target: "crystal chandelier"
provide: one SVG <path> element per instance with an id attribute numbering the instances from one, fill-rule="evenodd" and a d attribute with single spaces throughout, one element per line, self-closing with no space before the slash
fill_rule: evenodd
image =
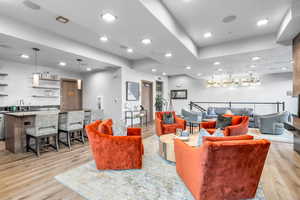
<path id="1" fill-rule="evenodd" d="M 252 72 L 249 72 L 249 73 L 242 75 L 225 74 L 219 75 L 213 75 L 212 78 L 207 81 L 207 87 L 216 87 L 214 88 L 221 87 L 246 87 L 259 85 L 261 84 L 260 79 L 258 75 Z"/>

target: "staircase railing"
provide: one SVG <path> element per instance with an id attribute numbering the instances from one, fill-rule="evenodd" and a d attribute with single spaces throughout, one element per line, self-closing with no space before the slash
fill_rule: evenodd
<path id="1" fill-rule="evenodd" d="M 191 101 L 189 104 L 191 111 L 194 107 L 195 108 L 201 111 L 206 111 L 206 110 L 203 106 L 203 104 L 214 105 L 223 105 L 229 108 L 232 108 L 233 105 L 253 105 L 255 111 L 255 106 L 258 105 L 272 105 L 276 106 L 276 112 L 285 111 L 285 102 L 236 102 L 232 101 L 226 102 L 197 102 Z"/>
<path id="2" fill-rule="evenodd" d="M 190 102 L 189 107 L 190 105 L 190 110 L 192 110 L 194 108 L 202 112 L 205 112 L 207 110 L 205 109 L 199 105 L 193 102 Z"/>

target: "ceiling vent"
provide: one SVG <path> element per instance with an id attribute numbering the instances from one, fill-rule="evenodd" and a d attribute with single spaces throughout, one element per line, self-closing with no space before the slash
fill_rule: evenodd
<path id="1" fill-rule="evenodd" d="M 34 3 L 33 2 L 29 0 L 25 0 L 24 2 L 23 0 L 23 4 L 27 7 L 34 10 L 40 10 L 41 8 L 38 4 Z"/>
<path id="2" fill-rule="evenodd" d="M 8 45 L 4 44 L 0 44 L 0 48 L 11 49 L 12 47 Z"/>
<path id="3" fill-rule="evenodd" d="M 222 19 L 223 24 L 224 23 L 230 23 L 236 20 L 237 18 L 238 17 L 234 15 L 230 15 L 225 17 Z"/>

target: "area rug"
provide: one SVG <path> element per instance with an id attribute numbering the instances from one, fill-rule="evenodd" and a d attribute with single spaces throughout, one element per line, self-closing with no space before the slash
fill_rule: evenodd
<path id="1" fill-rule="evenodd" d="M 262 134 L 259 130 L 260 129 L 250 128 L 249 127 L 248 135 L 251 135 L 255 137 L 255 139 L 266 139 L 270 141 L 277 142 L 291 143 L 292 145 L 293 141 L 293 133 L 287 130 L 285 130 L 283 134 L 279 135 Z"/>
<path id="2" fill-rule="evenodd" d="M 164 160 L 157 154 L 158 144 L 157 136 L 151 136 L 144 140 L 145 152 L 143 163 L 143 169 L 139 170 L 111 171 L 102 171 L 96 170 L 95 165 L 93 161 L 87 163 L 79 167 L 66 172 L 55 177 L 59 182 L 76 192 L 86 199 L 91 200 L 170 200 L 192 200 L 194 199 L 189 191 L 177 175 L 175 164 Z M 264 200 L 263 190 L 261 185 L 259 185 L 255 200 Z"/>

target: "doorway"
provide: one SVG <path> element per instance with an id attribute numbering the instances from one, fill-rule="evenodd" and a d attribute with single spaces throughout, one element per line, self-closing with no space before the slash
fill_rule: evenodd
<path id="1" fill-rule="evenodd" d="M 148 118 L 147 116 L 148 122 L 153 122 L 153 82 L 142 80 L 141 95 L 141 103 L 143 107 L 147 110 Z"/>
<path id="2" fill-rule="evenodd" d="M 82 110 L 82 81 L 81 84 L 81 89 L 78 89 L 78 83 L 76 79 L 61 79 L 61 102 L 60 108 L 62 111 L 81 110 Z"/>

